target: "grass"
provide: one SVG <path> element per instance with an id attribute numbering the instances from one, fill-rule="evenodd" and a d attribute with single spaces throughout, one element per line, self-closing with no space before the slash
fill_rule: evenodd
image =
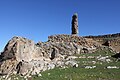
<path id="1" fill-rule="evenodd" d="M 41 77 L 35 76 L 32 77 L 32 80 L 120 80 L 120 75 L 119 77 L 120 71 L 120 69 L 109 69 L 105 67 L 110 66 L 115 66 L 120 67 L 120 62 L 116 62 L 116 60 L 110 56 L 114 54 L 107 49 L 103 49 L 105 50 L 99 50 L 94 53 L 87 54 L 83 54 L 77 55 L 78 57 L 83 56 L 86 58 L 79 58 L 75 59 L 79 62 L 79 67 L 77 68 L 71 68 L 71 67 L 63 69 L 59 68 L 56 68 L 52 70 L 46 71 L 41 73 L 42 76 Z M 108 60 L 109 59 L 111 60 L 110 62 L 104 61 L 106 62 L 102 61 L 100 61 L 96 58 L 99 56 L 101 55 L 101 57 L 109 56 Z M 96 68 L 89 69 L 85 69 L 85 66 L 96 66 Z M 97 63 L 93 63 L 93 61 L 95 62 Z M 90 58 L 88 57 L 93 56 Z"/>
<path id="2" fill-rule="evenodd" d="M 119 80 L 120 78 L 120 76 L 117 74 L 120 74 L 120 70 L 114 69 L 99 69 L 101 68 L 97 69 L 99 68 L 91 69 L 78 68 L 74 68 L 60 69 L 57 68 L 52 70 L 44 72 L 43 72 L 41 77 L 34 76 L 32 79 L 33 80 Z"/>
<path id="3" fill-rule="evenodd" d="M 102 49 L 104 50 L 99 50 L 93 53 L 86 54 L 82 54 L 76 55 L 80 58 L 75 59 L 78 61 L 79 67 L 75 68 L 70 67 L 62 69 L 63 68 L 56 68 L 51 70 L 45 71 L 39 74 L 43 75 L 41 76 L 39 76 L 35 75 L 28 79 L 29 80 L 120 80 L 120 68 L 118 69 L 108 69 L 107 66 L 115 66 L 120 67 L 120 61 L 115 61 L 117 60 L 113 58 L 110 56 L 114 54 L 108 50 L 110 49 Z M 108 56 L 107 60 L 108 59 L 110 59 L 110 62 L 98 60 L 98 57 L 101 57 L 99 56 L 104 57 Z M 90 69 L 86 69 L 85 66 L 97 66 L 94 68 Z M 26 80 L 24 79 L 20 77 L 19 80 Z M 12 80 L 14 80 L 13 78 Z"/>

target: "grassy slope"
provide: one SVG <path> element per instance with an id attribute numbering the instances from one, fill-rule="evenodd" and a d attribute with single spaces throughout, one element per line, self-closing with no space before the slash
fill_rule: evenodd
<path id="1" fill-rule="evenodd" d="M 27 80 L 120 80 L 120 68 L 118 69 L 109 69 L 105 67 L 110 66 L 115 66 L 120 67 L 120 61 L 116 61 L 116 59 L 112 58 L 111 55 L 113 55 L 114 54 L 109 51 L 110 50 L 105 49 L 103 50 L 98 50 L 97 52 L 88 54 L 81 54 L 76 56 L 80 57 L 82 58 L 78 58 L 76 59 L 79 63 L 79 67 L 77 68 L 71 68 L 71 67 L 63 69 L 59 68 L 54 68 L 56 69 L 46 71 L 41 73 L 42 76 L 33 76 Z M 101 55 L 101 57 L 110 56 L 107 59 L 110 59 L 110 62 L 105 61 L 101 61 L 96 58 Z M 17 75 L 14 76 L 13 75 L 11 80 L 17 80 L 17 79 L 14 78 L 19 77 L 19 79 L 18 80 L 26 80 L 22 78 Z M 96 68 L 89 69 L 85 69 L 85 66 L 96 66 Z"/>
<path id="2" fill-rule="evenodd" d="M 52 70 L 47 71 L 40 73 L 43 75 L 40 77 L 34 76 L 33 75 L 32 80 L 120 80 L 120 69 L 109 69 L 105 67 L 110 66 L 115 66 L 120 67 L 120 61 L 118 62 L 116 62 L 116 60 L 110 57 L 110 56 L 114 54 L 112 53 L 108 50 L 98 50 L 97 52 L 90 54 L 81 54 L 76 56 L 83 56 L 83 58 L 78 58 L 77 60 L 79 63 L 79 67 L 77 68 L 65 68 L 67 69 L 56 68 Z M 97 57 L 101 55 L 102 57 L 109 56 L 109 58 L 107 58 L 111 60 L 110 62 L 104 61 L 106 62 L 98 60 Z M 96 68 L 89 69 L 85 69 L 85 66 L 96 66 Z M 92 58 L 89 58 L 90 57 Z M 96 63 L 93 63 L 94 62 Z"/>

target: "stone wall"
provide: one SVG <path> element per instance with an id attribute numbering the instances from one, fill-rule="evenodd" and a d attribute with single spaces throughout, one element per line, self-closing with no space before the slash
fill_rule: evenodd
<path id="1" fill-rule="evenodd" d="M 48 37 L 48 41 L 51 42 L 72 42 L 80 44 L 78 45 L 83 45 L 87 44 L 86 40 L 84 38 L 77 36 L 71 35 L 67 35 L 61 34 L 63 35 L 53 35 Z"/>
<path id="2" fill-rule="evenodd" d="M 104 35 L 92 36 L 83 36 L 86 38 L 92 38 L 94 39 L 101 38 L 99 39 L 104 38 L 113 38 L 120 37 L 120 33 L 115 33 L 117 34 L 110 34 Z"/>
<path id="3" fill-rule="evenodd" d="M 115 34 L 102 35 L 94 36 L 85 36 L 83 37 L 89 39 L 93 39 L 93 40 L 98 42 L 103 45 L 108 46 L 114 50 L 116 52 L 120 52 L 120 33 L 117 33 Z M 106 43 L 107 43 L 107 44 L 106 45 Z"/>
<path id="4" fill-rule="evenodd" d="M 57 41 L 58 42 L 62 41 L 67 42 L 75 42 L 79 41 L 83 39 L 84 40 L 82 37 L 75 36 L 71 35 L 67 35 L 64 34 L 60 35 L 53 35 L 48 37 L 48 41 L 53 41 L 51 42 Z"/>
<path id="5" fill-rule="evenodd" d="M 53 35 L 48 37 L 48 42 L 65 42 L 63 43 L 67 42 L 72 43 L 76 43 L 77 45 L 89 47 L 94 46 L 98 47 L 99 46 L 101 45 L 92 39 L 89 39 L 78 36 L 71 35 L 67 35 L 61 34 L 63 35 Z"/>

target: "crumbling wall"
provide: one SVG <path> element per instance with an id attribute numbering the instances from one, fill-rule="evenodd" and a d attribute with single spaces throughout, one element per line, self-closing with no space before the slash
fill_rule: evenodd
<path id="1" fill-rule="evenodd" d="M 94 39 L 92 40 L 96 41 L 105 46 L 107 46 L 111 48 L 116 52 L 120 52 L 120 33 L 117 33 L 115 34 L 102 35 L 94 36 L 84 36 L 84 38 L 90 39 Z"/>

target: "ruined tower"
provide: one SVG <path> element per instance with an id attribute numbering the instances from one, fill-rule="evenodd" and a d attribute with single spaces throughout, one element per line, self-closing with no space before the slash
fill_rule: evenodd
<path id="1" fill-rule="evenodd" d="M 74 35 L 78 35 L 78 15 L 79 14 L 75 13 L 74 14 L 72 17 L 72 33 L 70 34 Z"/>

